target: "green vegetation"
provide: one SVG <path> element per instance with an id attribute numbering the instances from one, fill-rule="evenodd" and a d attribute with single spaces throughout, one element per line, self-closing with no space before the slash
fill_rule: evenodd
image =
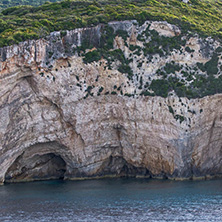
<path id="1" fill-rule="evenodd" d="M 147 82 L 143 84 L 143 77 L 136 74 L 137 78 L 136 78 L 139 83 L 138 89 L 141 90 L 140 95 L 147 96 L 153 96 L 155 95 L 163 97 L 167 97 L 170 92 L 173 91 L 180 97 L 197 98 L 218 93 L 222 93 L 222 76 L 216 77 L 215 75 L 222 71 L 222 66 L 218 67 L 219 58 L 222 54 L 222 50 L 219 46 L 215 51 L 210 60 L 206 64 L 197 63 L 197 66 L 191 68 L 185 65 L 179 65 L 173 61 L 165 64 L 165 66 L 159 69 L 156 74 L 161 78 L 154 80 L 152 80 L 150 84 Z M 115 34 L 114 31 L 110 26 L 106 26 L 102 31 L 102 37 L 97 49 L 86 53 L 84 47 L 80 53 L 80 55 L 84 56 L 83 61 L 86 63 L 90 63 L 94 61 L 98 61 L 102 58 L 107 59 L 107 68 L 112 69 L 112 63 L 119 64 L 117 68 L 121 73 L 127 74 L 128 79 L 133 81 L 133 72 L 130 67 L 130 62 L 133 60 L 125 58 L 125 57 L 121 49 L 113 50 L 112 46 L 114 37 L 121 34 L 122 38 L 128 34 L 117 30 Z M 174 36 L 172 41 L 169 37 L 168 44 L 164 44 L 163 49 L 165 53 L 171 53 L 175 48 L 179 50 L 183 41 L 178 38 L 180 44 L 176 43 Z M 161 38 L 156 32 L 147 32 L 146 38 L 151 37 L 149 42 L 153 42 Z M 144 50 L 138 46 L 129 45 L 130 50 L 133 52 L 132 57 L 137 50 Z M 182 116 L 174 116 L 182 122 L 184 121 Z M 191 53 L 194 51 L 187 47 L 185 50 Z M 83 46 L 91 47 L 87 41 Z M 125 94 L 125 96 L 133 96 L 133 94 Z M 165 41 L 159 43 L 161 47 Z M 143 65 L 141 61 L 138 65 L 139 66 Z M 151 40 L 155 34 L 155 40 Z M 111 92 L 111 94 L 116 94 L 116 92 Z M 117 89 L 116 85 L 113 89 Z M 99 96 L 100 94 L 102 91 L 99 91 Z M 151 36 L 147 35 L 151 33 Z M 154 52 L 158 54 L 158 51 Z M 150 57 L 150 54 L 146 55 Z M 204 74 L 200 72 L 201 70 Z"/>
<path id="2" fill-rule="evenodd" d="M 157 71 L 157 75 L 161 78 L 156 80 L 152 80 L 152 81 L 148 89 L 153 91 L 155 95 L 163 97 L 167 97 L 169 92 L 173 91 L 180 97 L 194 98 L 198 98 L 203 97 L 207 95 L 212 95 L 218 93 L 222 93 L 222 75 L 216 76 L 222 72 L 222 66 L 219 65 L 219 57 L 221 57 L 222 53 L 221 47 L 218 47 L 213 54 L 210 60 L 204 64 L 200 63 L 195 64 L 198 66 L 191 68 L 187 66 L 183 66 L 175 63 L 175 62 L 168 63 L 163 67 Z M 192 49 L 184 49 L 191 53 L 192 53 Z"/>
<path id="3" fill-rule="evenodd" d="M 149 55 L 151 61 L 152 57 L 152 55 L 157 54 L 158 54 L 161 56 L 167 55 L 175 49 L 179 50 L 181 47 L 185 45 L 186 41 L 181 39 L 181 36 L 170 37 L 160 36 L 157 31 L 153 30 L 149 30 L 149 26 L 142 34 L 138 36 L 138 39 L 143 41 L 149 37 L 152 38 L 150 39 L 152 40 L 145 44 L 144 53 L 145 55 Z"/>
<path id="4" fill-rule="evenodd" d="M 177 121 L 179 118 L 180 124 L 185 120 L 184 116 L 179 115 L 177 114 L 175 115 L 174 111 L 172 107 L 173 106 L 168 106 L 169 111 Z"/>
<path id="5" fill-rule="evenodd" d="M 133 73 L 130 67 L 128 67 L 130 66 L 126 64 L 122 64 L 119 68 L 118 71 L 123 73 L 127 73 L 128 74 L 128 78 L 131 79 L 132 79 Z"/>
<path id="6" fill-rule="evenodd" d="M 14 6 L 19 3 L 24 4 L 37 5 L 42 4 L 45 0 L 19 0 L 0 0 L 1 9 L 10 6 L 14 7 L 3 9 L 0 15 L 0 47 L 8 45 L 29 39 L 36 39 L 45 36 L 53 31 L 62 30 L 69 30 L 80 27 L 85 27 L 115 20 L 135 19 L 141 24 L 146 20 L 165 20 L 181 27 L 184 33 L 188 30 L 197 31 L 204 35 L 211 35 L 218 38 L 222 38 L 222 3 L 218 0 L 213 1 L 199 0 L 190 0 L 190 4 L 186 4 L 178 0 L 150 0 L 146 1 L 142 0 L 122 0 L 124 1 L 116 0 L 84 1 L 68 0 L 57 2 L 46 2 L 42 5 L 38 6 Z M 168 39 L 161 38 L 147 47 L 147 53 L 152 53 L 160 49 L 157 46 L 158 41 L 163 41 L 163 46 Z M 177 38 L 172 39 L 172 47 L 177 48 Z M 126 39 L 126 33 L 120 31 L 119 35 Z"/>
<path id="7" fill-rule="evenodd" d="M 174 111 L 172 107 L 170 106 L 168 106 L 169 112 L 174 115 Z"/>
<path id="8" fill-rule="evenodd" d="M 180 71 L 181 67 L 177 64 L 176 64 L 173 62 L 169 63 L 166 63 L 165 68 L 164 66 L 164 70 L 167 74 L 174 73 L 176 72 L 174 71 Z"/>
<path id="9" fill-rule="evenodd" d="M 60 1 L 62 0 L 0 0 L 0 11 L 7 8 L 21 5 L 25 5 L 38 6 L 43 4 L 47 1 L 48 2 L 53 2 Z"/>
<path id="10" fill-rule="evenodd" d="M 200 63 L 197 63 L 198 68 L 202 71 L 204 72 L 206 71 L 208 75 L 212 75 L 217 74 L 219 70 L 218 69 L 218 63 L 219 57 L 218 59 L 219 53 L 217 53 L 221 51 L 219 51 L 220 47 L 218 48 L 217 48 L 215 53 L 214 53 L 212 57 L 208 62 L 204 64 Z"/>
<path id="11" fill-rule="evenodd" d="M 120 49 L 112 50 L 110 49 L 113 49 L 113 40 L 116 35 L 120 36 L 124 39 L 126 39 L 128 35 L 127 32 L 121 30 L 117 30 L 115 34 L 114 31 L 111 27 L 107 26 L 106 25 L 102 31 L 102 34 L 99 45 L 97 46 L 97 50 L 90 51 L 86 53 L 84 53 L 87 48 L 91 48 L 93 47 L 89 44 L 89 40 L 86 39 L 83 45 L 77 49 L 79 55 L 84 56 L 83 60 L 85 64 L 86 63 L 90 63 L 94 61 L 99 61 L 102 57 L 107 60 L 107 67 L 112 70 L 111 63 L 118 60 L 120 63 L 118 70 L 119 71 L 126 74 L 129 79 L 132 79 L 133 73 L 129 65 L 130 61 L 128 61 L 125 57 L 123 53 Z"/>
<path id="12" fill-rule="evenodd" d="M 185 120 L 184 116 L 179 115 L 175 115 L 174 117 L 177 121 L 179 118 L 180 124 Z"/>
<path id="13" fill-rule="evenodd" d="M 85 54 L 85 56 L 83 60 L 85 63 L 89 63 L 95 61 L 99 61 L 101 57 L 100 53 L 96 50 L 92 50 L 94 51 L 91 51 Z"/>
<path id="14" fill-rule="evenodd" d="M 167 97 L 168 93 L 173 90 L 174 90 L 176 94 L 180 97 L 195 98 L 199 98 L 203 97 L 207 95 L 213 95 L 218 93 L 222 93 L 222 76 L 216 77 L 212 74 L 211 74 L 207 76 L 198 75 L 194 75 L 195 79 L 188 85 L 187 85 L 181 80 L 175 77 L 168 76 L 168 77 L 163 79 L 153 80 L 150 86 L 150 89 L 153 90 L 155 95 L 163 97 Z"/>
<path id="15" fill-rule="evenodd" d="M 191 53 L 195 51 L 193 50 L 192 50 L 188 47 L 186 47 L 185 50 L 189 53 Z"/>
<path id="16" fill-rule="evenodd" d="M 218 67 L 218 61 L 219 59 L 217 54 L 216 53 L 212 56 L 211 60 L 206 63 L 205 64 L 204 66 L 206 70 L 208 75 L 213 75 L 218 73 L 218 70 L 219 72 L 217 65 Z"/>
<path id="17" fill-rule="evenodd" d="M 150 88 L 154 91 L 157 96 L 166 97 L 167 97 L 168 93 L 171 89 L 170 85 L 167 80 L 159 79 L 157 80 L 153 80 L 150 86 Z"/>
<path id="18" fill-rule="evenodd" d="M 111 69 L 114 67 L 120 72 L 127 75 L 129 82 L 137 81 L 140 95 L 147 96 L 155 96 L 167 97 L 169 92 L 173 91 L 180 97 L 197 98 L 218 93 L 222 93 L 222 75 L 216 75 L 222 72 L 222 64 L 219 64 L 219 57 L 222 56 L 222 48 L 218 47 L 209 61 L 205 64 L 197 63 L 196 67 L 189 68 L 187 65 L 180 65 L 173 62 L 166 63 L 164 67 L 160 68 L 156 73 L 159 79 L 144 82 L 144 77 L 132 71 L 130 62 L 138 56 L 142 54 L 151 62 L 155 54 L 162 56 L 170 55 L 174 50 L 178 50 L 182 53 L 181 47 L 185 45 L 185 41 L 182 37 L 183 35 L 172 37 L 161 36 L 154 30 L 147 29 L 137 37 L 144 43 L 144 48 L 136 45 L 127 45 L 128 32 L 121 30 L 115 30 L 107 25 L 109 21 L 117 20 L 136 19 L 141 25 L 147 20 L 164 20 L 177 25 L 182 29 L 183 34 L 187 34 L 187 29 L 205 36 L 211 35 L 215 38 L 222 40 L 222 3 L 218 0 L 210 2 L 205 0 L 190 0 L 190 4 L 186 4 L 178 0 L 150 0 L 146 1 L 142 0 L 138 0 L 134 1 L 130 0 L 106 0 L 94 1 L 88 0 L 84 1 L 68 0 L 61 1 L 52 0 L 52 2 L 24 0 L 19 2 L 27 6 L 15 6 L 19 0 L 0 0 L 0 7 L 13 6 L 13 7 L 4 9 L 0 14 L 0 47 L 17 43 L 29 39 L 35 39 L 47 36 L 50 32 L 61 30 L 60 37 L 66 36 L 68 30 L 81 27 L 89 27 L 102 23 L 100 41 L 95 46 L 88 35 L 84 38 L 81 46 L 71 50 L 83 57 L 84 63 L 98 62 L 102 58 L 107 61 L 106 68 Z M 113 43 L 115 36 L 120 36 L 124 40 L 125 44 L 130 50 L 130 54 L 129 59 L 125 57 L 121 49 L 113 49 Z M 96 95 L 105 94 L 112 94 L 123 93 L 120 87 L 115 86 L 113 91 L 105 92 L 102 86 Z M 185 117 L 178 115 L 174 115 L 173 109 L 169 107 L 170 112 L 175 116 L 173 117 L 183 123 Z M 86 90 L 86 97 L 93 96 L 92 90 L 94 86 L 89 86 Z M 137 67 L 143 69 L 143 60 L 137 59 Z M 186 46 L 185 51 L 192 54 L 194 50 Z M 48 51 L 48 58 L 53 58 L 53 52 Z M 124 95 L 130 97 L 135 95 L 126 93 Z M 39 75 L 44 76 L 44 72 Z M 79 83 L 77 86 L 82 87 Z M 78 76 L 75 77 L 79 80 Z"/>

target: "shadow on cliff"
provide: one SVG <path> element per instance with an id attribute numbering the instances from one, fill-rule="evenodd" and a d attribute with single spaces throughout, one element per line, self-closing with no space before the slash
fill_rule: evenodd
<path id="1" fill-rule="evenodd" d="M 39 143 L 31 146 L 25 149 L 25 151 L 16 158 L 8 169 L 5 175 L 5 183 L 16 182 L 34 181 L 39 180 L 63 179 L 67 168 L 67 160 L 62 153 L 66 151 L 64 146 L 56 142 L 49 142 L 47 143 Z"/>
<path id="2" fill-rule="evenodd" d="M 27 159 L 25 159 L 23 155 L 19 156 L 11 166 L 8 170 L 5 177 L 5 182 L 12 182 L 31 181 L 40 180 L 59 179 L 63 179 L 66 171 L 66 165 L 65 161 L 61 158 L 61 156 L 56 155 L 53 153 L 49 153 L 47 154 L 41 155 L 37 154 Z"/>

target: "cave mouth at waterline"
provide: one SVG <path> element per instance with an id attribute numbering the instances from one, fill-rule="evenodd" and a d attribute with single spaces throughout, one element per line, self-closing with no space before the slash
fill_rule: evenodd
<path id="1" fill-rule="evenodd" d="M 41 155 L 37 154 L 32 156 L 33 157 L 28 158 L 23 155 L 19 156 L 10 167 L 7 172 L 5 176 L 5 183 L 18 182 L 32 181 L 45 180 L 62 180 L 64 179 L 64 175 L 66 171 L 66 163 L 61 156 L 57 155 L 53 153 L 49 153 Z"/>

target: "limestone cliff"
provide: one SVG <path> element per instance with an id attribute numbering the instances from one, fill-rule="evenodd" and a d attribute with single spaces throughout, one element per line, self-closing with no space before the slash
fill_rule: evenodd
<path id="1" fill-rule="evenodd" d="M 204 78 L 209 74 L 219 81 L 221 77 L 222 62 L 219 42 L 210 38 L 202 39 L 198 36 L 182 35 L 179 28 L 165 22 L 147 22 L 140 26 L 136 21 L 125 21 L 123 22 L 111 22 L 106 28 L 103 24 L 96 27 L 63 32 L 54 32 L 45 39 L 29 41 L 0 49 L 0 182 L 24 181 L 59 178 L 72 179 L 90 177 L 117 176 L 133 176 L 171 178 L 184 178 L 209 177 L 222 174 L 222 94 L 217 94 L 200 98 L 194 98 L 178 97 L 178 88 L 172 88 L 164 97 L 156 96 L 161 85 L 154 87 L 154 82 L 158 80 L 162 81 L 164 74 L 169 80 L 175 78 L 183 83 L 183 88 L 192 86 L 197 78 Z M 169 42 L 173 39 L 175 47 L 164 46 L 160 41 L 158 48 L 152 37 L 158 35 L 161 40 Z M 109 40 L 109 27 L 113 30 L 113 41 L 111 47 L 102 43 L 104 38 Z M 186 70 L 194 71 L 191 80 Z M 199 93 L 198 88 L 192 87 L 193 92 Z M 216 62 L 213 73 L 209 73 Z M 108 51 L 102 54 L 104 48 Z M 219 93 L 222 87 L 219 84 Z"/>

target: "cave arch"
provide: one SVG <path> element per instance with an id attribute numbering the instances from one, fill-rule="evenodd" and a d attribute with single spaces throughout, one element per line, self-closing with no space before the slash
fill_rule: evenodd
<path id="1" fill-rule="evenodd" d="M 5 183 L 15 182 L 36 181 L 41 180 L 64 179 L 67 168 L 67 161 L 61 153 L 66 153 L 67 148 L 61 145 L 56 142 L 51 142 L 47 143 L 39 143 L 31 146 L 25 149 L 25 151 L 14 160 L 8 169 L 5 174 Z"/>
<path id="2" fill-rule="evenodd" d="M 24 158 L 23 155 L 19 156 L 9 168 L 5 176 L 5 183 L 16 182 L 29 181 L 42 180 L 59 179 L 63 179 L 66 171 L 66 162 L 58 155 L 53 154 L 55 153 L 49 153 L 47 154 L 39 155 L 37 154 L 27 159 Z"/>

